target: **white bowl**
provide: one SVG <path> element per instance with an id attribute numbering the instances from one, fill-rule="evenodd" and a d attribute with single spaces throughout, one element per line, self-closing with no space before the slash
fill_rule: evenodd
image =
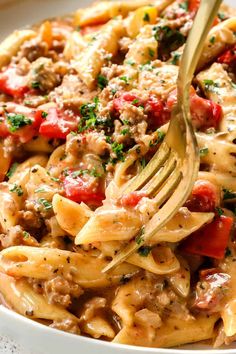
<path id="1" fill-rule="evenodd" d="M 182 349 L 169 349 L 147 348 L 114 344 L 70 334 L 50 328 L 28 319 L 9 310 L 0 305 L 0 336 L 6 336 L 14 340 L 25 348 L 20 352 L 26 354 L 30 351 L 34 354 L 70 354 L 168 354 L 204 354 L 223 354 L 236 354 L 236 345 L 232 345 L 231 349 L 212 350 L 205 346 L 199 345 L 189 345 Z M 69 13 L 77 8 L 85 6 L 92 2 L 90 0 L 0 0 L 0 22 L 1 26 L 0 39 L 4 38 L 8 34 L 15 29 L 19 28 L 28 24 L 32 24 L 49 17 L 62 14 Z M 0 349 L 0 353 L 10 354 L 10 352 L 16 354 L 21 353 L 15 348 L 13 352 Z M 236 0 L 226 0 L 226 2 L 232 6 L 236 7 Z"/>

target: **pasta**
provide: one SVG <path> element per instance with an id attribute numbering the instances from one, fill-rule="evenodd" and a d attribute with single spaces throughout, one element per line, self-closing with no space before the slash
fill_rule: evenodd
<path id="1" fill-rule="evenodd" d="M 0 292 L 2 303 L 20 314 L 45 325 L 75 334 L 122 344 L 167 348 L 204 341 L 216 348 L 236 340 L 235 218 L 236 202 L 236 24 L 235 9 L 222 5 L 208 35 L 190 90 L 190 109 L 198 143 L 201 162 L 199 172 L 191 194 L 172 219 L 147 242 L 118 266 L 108 272 L 104 270 L 117 254 L 132 241 L 141 244 L 144 228 L 161 207 L 161 202 L 148 187 L 127 193 L 129 184 L 145 167 L 159 148 L 165 136 L 177 99 L 176 85 L 182 53 L 199 5 L 197 0 L 127 0 L 121 1 L 102 1 L 64 17 L 47 20 L 29 29 L 16 31 L 0 44 Z"/>

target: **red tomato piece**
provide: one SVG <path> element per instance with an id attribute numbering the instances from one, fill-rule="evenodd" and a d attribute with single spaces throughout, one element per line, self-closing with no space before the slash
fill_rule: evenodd
<path id="1" fill-rule="evenodd" d="M 135 207 L 139 202 L 142 198 L 147 196 L 145 192 L 139 191 L 135 191 L 121 197 L 119 203 L 121 206 L 126 207 Z"/>
<path id="2" fill-rule="evenodd" d="M 190 198 L 188 200 L 185 205 L 187 206 L 190 211 L 201 212 L 208 212 L 215 211 L 216 206 L 219 205 L 219 195 L 217 187 L 212 183 L 210 181 L 204 180 L 197 180 L 194 185 Z"/>
<path id="3" fill-rule="evenodd" d="M 16 98 L 20 98 L 24 96 L 24 94 L 30 89 L 27 85 L 27 81 L 26 76 L 22 76 L 17 73 L 17 67 L 15 66 L 9 66 L 6 70 L 1 73 L 0 74 L 0 91 Z"/>
<path id="4" fill-rule="evenodd" d="M 54 107 L 53 107 L 48 110 L 48 114 L 46 118 L 41 125 L 39 131 L 40 134 L 46 137 L 51 138 L 55 138 L 66 139 L 66 136 L 72 131 L 76 130 L 78 126 L 78 120 L 73 114 L 71 115 L 62 111 L 61 111 Z"/>
<path id="5" fill-rule="evenodd" d="M 119 112 L 121 111 L 121 110 L 125 104 L 126 103 L 133 104 L 134 106 L 138 106 L 143 103 L 142 102 L 137 95 L 127 92 L 123 92 L 119 97 L 114 99 L 113 102 L 113 109 Z"/>
<path id="6" fill-rule="evenodd" d="M 236 44 L 234 47 L 224 52 L 217 60 L 218 63 L 227 64 L 229 65 L 236 64 Z"/>
<path id="7" fill-rule="evenodd" d="M 157 128 L 163 125 L 169 121 L 171 115 L 170 111 L 165 105 L 162 100 L 154 96 L 151 96 L 147 102 L 145 106 L 145 111 L 148 112 L 148 116 L 154 128 Z"/>
<path id="8" fill-rule="evenodd" d="M 97 190 L 97 188 L 92 185 L 89 181 L 86 181 L 80 177 L 73 178 L 70 173 L 70 175 L 66 176 L 63 181 L 64 190 L 65 190 L 66 197 L 76 202 L 83 202 L 94 206 L 98 206 L 102 205 L 102 201 L 106 198 L 103 192 Z"/>
<path id="9" fill-rule="evenodd" d="M 210 127 L 212 127 L 216 128 L 218 125 L 222 117 L 222 107 L 218 104 L 210 100 L 202 98 L 196 94 L 191 97 L 190 102 L 190 107 L 194 126 L 198 129 L 206 129 Z"/>
<path id="10" fill-rule="evenodd" d="M 188 4 L 188 8 L 189 12 L 197 12 L 198 9 L 200 5 L 200 0 L 189 0 Z"/>
<path id="11" fill-rule="evenodd" d="M 222 118 L 223 114 L 222 107 L 218 104 L 210 100 L 201 97 L 196 94 L 194 89 L 192 87 L 190 94 L 190 109 L 191 111 L 193 124 L 196 129 L 204 130 L 211 127 L 217 128 Z M 177 93 L 175 89 L 169 96 L 167 100 L 167 108 L 171 111 L 177 102 Z"/>
<path id="12" fill-rule="evenodd" d="M 182 251 L 187 253 L 201 255 L 211 257 L 217 259 L 223 259 L 228 242 L 233 222 L 233 218 L 222 215 L 218 217 L 213 221 L 191 235 L 182 243 L 181 247 Z"/>

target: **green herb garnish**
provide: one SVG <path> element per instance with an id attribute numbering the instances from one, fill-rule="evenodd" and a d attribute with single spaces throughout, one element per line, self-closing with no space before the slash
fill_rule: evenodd
<path id="1" fill-rule="evenodd" d="M 49 210 L 52 209 L 52 203 L 48 201 L 44 198 L 39 198 L 38 201 L 38 203 L 42 205 L 45 209 L 45 210 Z"/>
<path id="2" fill-rule="evenodd" d="M 13 163 L 6 175 L 8 178 L 12 177 L 16 170 L 19 164 L 16 162 L 14 163 Z"/>
<path id="3" fill-rule="evenodd" d="M 35 89 L 39 89 L 40 87 L 40 83 L 37 81 L 35 81 L 31 83 L 31 87 Z"/>
<path id="4" fill-rule="evenodd" d="M 7 118 L 7 121 L 10 127 L 9 129 L 11 132 L 15 132 L 22 127 L 23 127 L 27 125 L 31 125 L 32 124 L 32 120 L 24 115 L 22 114 L 8 113 L 6 114 Z"/>
<path id="5" fill-rule="evenodd" d="M 106 77 L 102 75 L 98 75 L 97 79 L 98 85 L 98 87 L 102 90 L 108 85 L 108 81 Z"/>
<path id="6" fill-rule="evenodd" d="M 224 213 L 223 209 L 219 207 L 216 207 L 215 210 L 218 215 L 218 216 L 222 216 Z"/>
<path id="7" fill-rule="evenodd" d="M 204 79 L 206 80 L 203 80 L 204 85 L 206 90 L 209 91 L 216 92 L 216 88 L 220 87 L 219 86 L 219 84 L 215 82 L 214 81 L 209 79 Z"/>
<path id="8" fill-rule="evenodd" d="M 209 149 L 207 148 L 201 148 L 199 151 L 200 157 L 204 157 L 209 153 Z"/>
<path id="9" fill-rule="evenodd" d="M 224 192 L 223 196 L 223 200 L 233 199 L 236 198 L 236 193 L 235 193 L 232 191 L 228 189 L 224 188 L 223 189 L 223 194 Z"/>
<path id="10" fill-rule="evenodd" d="M 120 77 L 118 78 L 123 81 L 127 84 L 128 84 L 129 80 L 130 79 L 125 76 Z"/>
<path id="11" fill-rule="evenodd" d="M 179 59 L 181 56 L 181 54 L 177 52 L 174 52 L 173 55 L 173 59 L 171 60 L 171 64 L 176 65 L 178 63 Z"/>
<path id="12" fill-rule="evenodd" d="M 149 22 L 150 22 L 150 17 L 148 13 L 145 13 L 143 19 L 144 21 Z"/>
<path id="13" fill-rule="evenodd" d="M 139 246 L 143 241 L 144 239 L 144 237 L 143 237 L 145 229 L 144 226 L 143 226 L 140 231 L 138 235 L 136 236 L 135 241 Z"/>
<path id="14" fill-rule="evenodd" d="M 148 246 L 143 246 L 138 250 L 138 254 L 143 257 L 147 257 L 151 251 L 152 249 L 152 247 Z"/>
<path id="15" fill-rule="evenodd" d="M 23 191 L 21 186 L 16 184 L 14 184 L 13 187 L 9 188 L 9 191 L 17 194 L 17 196 L 21 196 L 23 195 Z"/>

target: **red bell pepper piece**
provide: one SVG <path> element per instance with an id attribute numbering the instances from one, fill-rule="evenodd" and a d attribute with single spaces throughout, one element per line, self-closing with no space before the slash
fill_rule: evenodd
<path id="1" fill-rule="evenodd" d="M 22 98 L 27 91 L 29 91 L 29 87 L 27 85 L 27 81 L 26 76 L 19 75 L 17 72 L 17 67 L 15 66 L 9 66 L 9 67 L 4 70 L 6 71 L 1 72 L 0 75 L 0 91 L 16 98 Z"/>
<path id="2" fill-rule="evenodd" d="M 227 217 L 222 215 L 214 219 L 210 224 L 208 224 L 188 237 L 181 245 L 181 250 L 187 253 L 194 254 L 211 257 L 217 259 L 223 259 L 224 257 L 226 248 L 229 240 L 230 232 L 232 227 L 233 221 L 233 217 Z"/>
<path id="3" fill-rule="evenodd" d="M 48 114 L 46 118 L 41 125 L 39 131 L 40 134 L 46 137 L 51 138 L 55 138 L 66 139 L 66 136 L 72 131 L 76 130 L 78 126 L 78 121 L 74 114 L 70 115 L 62 111 L 61 111 L 54 107 L 53 107 L 48 110 Z"/>
<path id="4" fill-rule="evenodd" d="M 76 178 L 72 177 L 71 173 L 69 173 L 69 175 L 63 178 L 63 185 L 66 197 L 76 202 L 83 202 L 90 205 L 97 206 L 103 205 L 102 204 L 102 202 L 105 198 L 105 194 L 101 191 L 97 189 L 99 188 L 95 186 L 88 181 L 90 180 L 87 181 L 78 176 Z"/>

